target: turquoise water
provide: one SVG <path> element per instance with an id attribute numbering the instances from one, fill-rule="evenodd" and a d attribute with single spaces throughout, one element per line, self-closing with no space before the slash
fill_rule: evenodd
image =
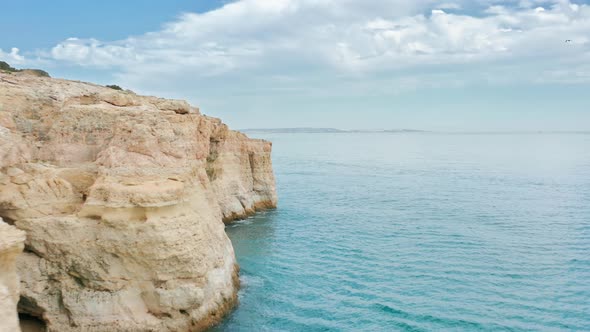
<path id="1" fill-rule="evenodd" d="M 547 331 L 590 330 L 590 135 L 453 135 L 431 134 L 265 134 L 255 136 L 273 140 L 273 160 L 280 200 L 278 209 L 228 226 L 227 231 L 232 240 L 241 269 L 240 306 L 216 331 Z"/>

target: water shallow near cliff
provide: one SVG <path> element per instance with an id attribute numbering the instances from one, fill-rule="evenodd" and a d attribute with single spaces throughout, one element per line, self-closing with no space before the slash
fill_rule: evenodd
<path id="1" fill-rule="evenodd" d="M 590 330 L 590 135 L 463 135 L 415 134 L 252 134 L 273 141 L 273 160 L 279 195 L 279 208 L 227 226 L 227 231 L 233 243 L 241 269 L 240 306 L 214 331 L 417 331 L 450 330 L 471 331 Z"/>

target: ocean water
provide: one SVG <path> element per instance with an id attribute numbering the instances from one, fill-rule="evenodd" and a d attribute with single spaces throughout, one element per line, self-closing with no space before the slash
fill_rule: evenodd
<path id="1" fill-rule="evenodd" d="M 253 134 L 273 141 L 273 160 L 279 196 L 279 208 L 227 226 L 241 269 L 240 306 L 215 331 L 590 331 L 590 135 L 533 134 L 493 135 L 394 134 Z"/>

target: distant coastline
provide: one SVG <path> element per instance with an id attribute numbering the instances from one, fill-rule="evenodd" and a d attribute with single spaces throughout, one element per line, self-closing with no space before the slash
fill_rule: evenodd
<path id="1" fill-rule="evenodd" d="M 468 135 L 527 135 L 550 134 L 567 134 L 590 135 L 590 130 L 585 131 L 583 130 L 528 130 L 496 131 L 434 131 L 410 129 L 380 129 L 376 130 L 354 129 L 348 130 L 333 128 L 322 128 L 300 127 L 293 128 L 257 128 L 239 129 L 239 131 L 246 133 L 277 133 L 300 134 L 322 134 L 326 133 L 333 134 L 358 133 L 392 133 L 401 134 L 405 133 L 426 134 Z"/>
<path id="2" fill-rule="evenodd" d="M 359 129 L 347 130 L 332 128 L 311 128 L 304 127 L 300 128 L 260 128 L 240 129 L 239 131 L 247 133 L 252 133 L 256 132 L 261 133 L 427 133 L 430 131 L 407 129 L 399 129 L 377 130 L 363 130 Z"/>

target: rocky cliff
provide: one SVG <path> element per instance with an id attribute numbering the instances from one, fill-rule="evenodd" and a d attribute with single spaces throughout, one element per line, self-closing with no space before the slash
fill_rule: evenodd
<path id="1" fill-rule="evenodd" d="M 218 119 L 205 116 L 185 102 L 137 95 L 92 84 L 20 74 L 0 74 L 0 217 L 26 233 L 25 251 L 18 259 L 18 270 L 22 281 L 18 312 L 41 319 L 50 331 L 198 331 L 218 321 L 235 303 L 238 284 L 235 256 L 222 222 L 243 217 L 259 209 L 276 206 L 276 196 L 270 155 L 271 143 L 261 140 L 253 140 L 238 132 L 232 131 Z"/>

